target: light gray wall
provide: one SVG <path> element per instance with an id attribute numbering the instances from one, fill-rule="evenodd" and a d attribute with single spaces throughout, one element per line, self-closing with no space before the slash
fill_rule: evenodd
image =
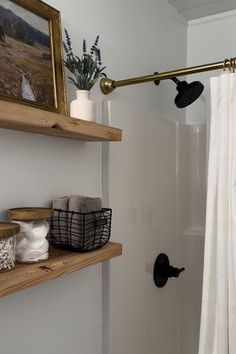
<path id="1" fill-rule="evenodd" d="M 220 61 L 226 58 L 236 56 L 234 51 L 236 40 L 234 36 L 229 36 L 229 33 L 234 33 L 236 26 L 236 10 L 231 11 L 216 15 L 209 16 L 204 18 L 190 21 L 188 31 L 188 65 L 201 64 L 217 61 Z M 201 72 L 200 77 L 207 78 L 218 75 L 219 71 L 202 73 Z"/>
<path id="2" fill-rule="evenodd" d="M 159 71 L 164 71 L 182 67 L 186 62 L 187 45 L 186 20 L 178 14 L 176 10 L 164 0 L 149 0 L 145 2 L 141 0 L 105 0 L 101 1 L 95 0 L 82 2 L 73 0 L 64 1 L 60 0 L 50 0 L 49 3 L 62 10 L 62 16 L 63 24 L 71 34 L 73 44 L 77 50 L 81 52 L 81 44 L 84 37 L 88 40 L 89 45 L 94 40 L 96 33 L 100 35 L 103 62 L 107 67 L 106 74 L 111 78 L 116 80 L 149 74 Z M 165 81 L 158 88 L 152 83 L 144 84 L 117 89 L 108 96 L 102 95 L 98 84 L 93 91 L 93 97 L 99 101 L 103 98 L 135 106 L 147 112 L 161 115 L 165 118 L 184 121 L 185 114 L 174 106 L 173 101 L 176 94 L 175 85 L 169 81 Z M 71 86 L 68 94 L 72 95 Z"/>
<path id="3" fill-rule="evenodd" d="M 236 37 L 228 34 L 235 33 L 236 27 L 236 11 L 234 10 L 224 13 L 210 16 L 200 19 L 193 20 L 189 22 L 188 33 L 188 49 L 187 60 L 188 66 L 192 66 L 202 64 L 221 61 L 227 58 L 234 57 L 235 53 Z M 206 122 L 206 117 L 209 117 L 210 111 L 210 77 L 215 76 L 220 74 L 220 71 L 208 71 L 210 72 L 201 73 L 197 75 L 193 75 L 191 79 L 200 80 L 205 84 L 205 89 L 202 98 L 192 105 L 192 108 L 187 110 L 187 115 L 186 119 L 188 124 L 199 124 Z"/>
<path id="4" fill-rule="evenodd" d="M 47 2 L 61 11 L 63 25 L 70 31 L 75 50 L 80 50 L 83 37 L 92 41 L 98 32 L 101 37 L 101 46 L 104 62 L 107 66 L 107 74 L 115 79 L 145 74 L 185 66 L 186 54 L 186 24 L 165 1 L 150 0 L 146 2 L 139 0 L 102 0 L 81 1 L 75 0 L 48 0 Z M 101 266 L 95 266 L 88 269 L 7 297 L 0 300 L 0 341 L 2 354 L 66 354 L 101 354 L 102 348 L 102 312 L 102 289 Z M 0 184 L 1 216 L 5 216 L 5 210 L 11 207 L 35 205 L 47 206 L 54 196 L 72 193 L 79 193 L 101 196 L 101 145 L 94 143 L 85 143 L 56 138 L 33 135 L 0 129 L 0 159 L 3 172 L 0 175 Z M 172 103 L 175 93 L 174 85 L 169 81 L 156 88 L 151 84 L 121 89 L 114 92 L 109 98 L 118 101 L 130 104 L 152 113 L 159 112 L 160 116 L 174 120 L 184 120 L 184 112 L 178 112 Z M 100 103 L 103 98 L 97 86 L 93 92 L 93 96 Z M 69 102 L 72 98 L 74 89 L 70 86 L 68 92 Z M 101 109 L 98 108 L 98 120 L 101 119 Z M 113 262 L 123 262 L 121 258 Z M 120 325 L 126 319 L 122 318 Z"/>

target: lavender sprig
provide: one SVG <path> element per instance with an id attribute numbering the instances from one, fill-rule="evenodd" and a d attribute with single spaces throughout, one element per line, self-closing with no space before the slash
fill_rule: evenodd
<path id="1" fill-rule="evenodd" d="M 87 52 L 87 48 L 86 41 L 84 38 L 83 43 L 83 54 L 86 54 Z"/>
<path id="2" fill-rule="evenodd" d="M 72 43 L 68 31 L 65 29 L 66 42 L 63 42 L 64 49 L 66 56 L 66 60 L 64 60 L 64 64 L 68 70 L 72 73 L 74 77 L 68 77 L 70 83 L 74 84 L 78 89 L 85 90 L 90 90 L 96 82 L 100 77 L 106 77 L 106 74 L 104 73 L 105 67 L 102 67 L 101 50 L 98 48 L 99 36 L 98 34 L 93 44 L 90 49 L 89 54 L 87 51 L 87 44 L 85 39 L 83 40 L 82 47 L 82 53 L 81 57 L 73 54 Z"/>

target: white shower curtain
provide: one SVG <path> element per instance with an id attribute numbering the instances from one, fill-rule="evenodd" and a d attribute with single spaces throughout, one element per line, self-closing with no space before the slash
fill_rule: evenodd
<path id="1" fill-rule="evenodd" d="M 208 174 L 207 209 L 204 266 L 201 323 L 199 349 L 199 354 L 236 354 L 236 74 L 232 73 L 225 73 L 217 77 L 211 79 L 211 120 L 210 143 Z"/>

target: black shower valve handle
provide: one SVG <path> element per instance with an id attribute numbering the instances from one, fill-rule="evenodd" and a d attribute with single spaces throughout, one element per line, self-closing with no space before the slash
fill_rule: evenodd
<path id="1" fill-rule="evenodd" d="M 154 281 L 157 287 L 161 288 L 165 286 L 169 278 L 178 278 L 179 276 L 185 269 L 184 267 L 180 268 L 177 268 L 170 265 L 169 259 L 167 255 L 163 253 L 160 253 L 155 262 L 153 273 Z"/>
<path id="2" fill-rule="evenodd" d="M 169 278 L 173 277 L 178 278 L 181 272 L 182 274 L 182 272 L 186 270 L 185 269 L 184 267 L 179 269 L 180 268 L 172 267 L 174 266 L 169 266 L 168 269 L 168 278 Z"/>

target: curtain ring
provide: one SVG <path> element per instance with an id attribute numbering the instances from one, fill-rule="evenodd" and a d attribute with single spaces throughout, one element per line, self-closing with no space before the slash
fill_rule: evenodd
<path id="1" fill-rule="evenodd" d="M 223 68 L 223 72 L 225 72 L 228 67 L 228 61 L 230 60 L 226 59 L 224 61 Z"/>
<path id="2" fill-rule="evenodd" d="M 229 59 L 230 64 L 229 65 L 229 69 L 230 73 L 231 73 L 233 69 L 233 65 L 232 58 Z"/>
<path id="3" fill-rule="evenodd" d="M 235 73 L 235 69 L 234 58 L 230 58 L 230 72 Z"/>
<path id="4" fill-rule="evenodd" d="M 234 72 L 236 71 L 236 57 L 234 57 L 233 60 Z"/>

